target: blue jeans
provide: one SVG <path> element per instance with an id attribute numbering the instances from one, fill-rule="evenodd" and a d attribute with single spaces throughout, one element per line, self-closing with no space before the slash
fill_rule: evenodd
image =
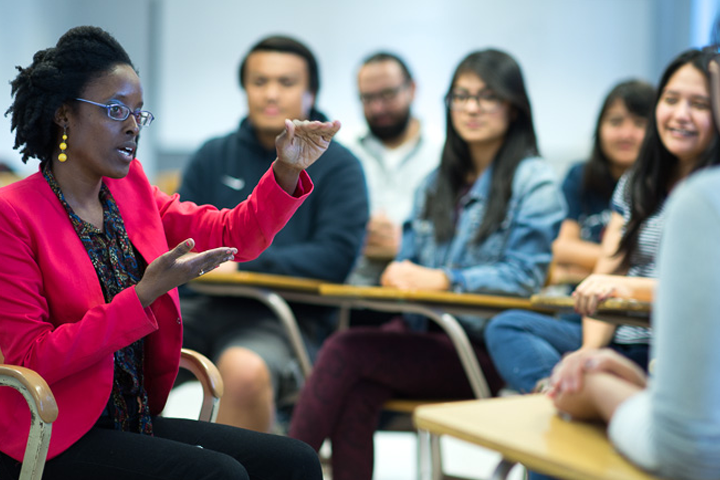
<path id="1" fill-rule="evenodd" d="M 522 310 L 508 310 L 494 317 L 485 328 L 485 340 L 488 351 L 499 373 L 510 387 L 523 393 L 531 392 L 538 380 L 550 376 L 553 368 L 560 360 L 564 354 L 579 349 L 582 344 L 582 329 L 580 323 Z"/>

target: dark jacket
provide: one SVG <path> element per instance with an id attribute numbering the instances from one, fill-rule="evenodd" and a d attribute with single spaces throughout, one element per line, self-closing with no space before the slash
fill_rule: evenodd
<path id="1" fill-rule="evenodd" d="M 267 249 L 255 260 L 239 264 L 239 269 L 265 273 L 322 279 L 331 282 L 343 282 L 349 273 L 360 251 L 368 218 L 368 196 L 361 164 L 346 148 L 333 140 L 328 149 L 307 171 L 316 188 Z M 250 121 L 245 117 L 237 131 L 223 137 L 215 138 L 207 141 L 192 158 L 184 174 L 179 192 L 182 200 L 231 208 L 246 198 L 262 175 L 276 158 L 276 152 L 264 148 L 258 141 Z M 324 120 L 319 114 L 315 119 Z"/>

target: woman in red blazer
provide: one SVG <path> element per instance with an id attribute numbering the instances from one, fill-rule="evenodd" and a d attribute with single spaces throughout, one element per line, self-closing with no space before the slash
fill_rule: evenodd
<path id="1" fill-rule="evenodd" d="M 286 132 L 277 139 L 278 158 L 259 183 L 251 197 L 230 211 L 181 202 L 150 185 L 135 155 L 140 129 L 153 121 L 152 114 L 143 110 L 142 86 L 128 56 L 114 38 L 97 27 L 77 27 L 62 36 L 55 47 L 40 51 L 12 83 L 12 126 L 24 161 L 33 156 L 41 161 L 38 173 L 0 190 L 0 348 L 7 362 L 36 370 L 52 388 L 60 411 L 54 426 L 44 478 L 151 478 L 155 479 L 244 478 L 322 478 L 316 452 L 300 442 L 226 426 L 159 417 L 177 373 L 182 339 L 182 324 L 176 287 L 228 260 L 246 261 L 260 255 L 313 188 L 304 169 L 321 156 L 340 123 L 286 122 Z M 29 428 L 29 411 L 16 390 L 0 388 L 0 478 L 17 478 Z"/>

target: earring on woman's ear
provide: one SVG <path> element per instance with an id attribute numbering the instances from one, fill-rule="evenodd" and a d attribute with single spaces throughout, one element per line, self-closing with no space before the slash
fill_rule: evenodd
<path id="1" fill-rule="evenodd" d="M 58 156 L 58 161 L 62 163 L 66 162 L 67 160 L 67 156 L 65 153 L 66 148 L 67 150 L 67 145 L 66 141 L 67 139 L 66 126 L 63 127 L 63 132 L 62 141 L 59 146 L 61 152 Z"/>

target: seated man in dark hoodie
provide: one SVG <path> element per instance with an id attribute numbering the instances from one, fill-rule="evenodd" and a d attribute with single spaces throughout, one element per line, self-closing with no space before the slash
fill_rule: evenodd
<path id="1" fill-rule="evenodd" d="M 264 39 L 251 48 L 240 64 L 239 81 L 247 96 L 248 116 L 242 120 L 237 131 L 206 142 L 192 158 L 183 176 L 179 192 L 182 200 L 231 208 L 246 198 L 275 158 L 275 138 L 284 128 L 284 119 L 325 120 L 325 116 L 314 108 L 319 88 L 318 67 L 314 56 L 307 47 L 292 38 L 273 36 Z M 273 425 L 276 399 L 299 387 L 297 380 L 297 364 L 286 336 L 279 322 L 267 307 L 255 300 L 245 298 L 196 295 L 186 291 L 181 301 L 185 325 L 184 346 L 195 349 L 207 355 L 216 362 L 225 383 L 225 391 L 218 415 L 217 422 L 260 431 L 269 431 Z M 361 165 L 352 154 L 334 140 L 321 158 L 307 170 L 315 186 L 314 191 L 268 248 L 256 260 L 240 263 L 227 262 L 229 267 L 248 271 L 322 279 L 331 282 L 342 283 L 352 268 L 360 249 L 368 216 L 368 201 L 365 181 Z M 335 311 L 325 307 L 291 304 L 311 354 L 330 331 Z"/>

